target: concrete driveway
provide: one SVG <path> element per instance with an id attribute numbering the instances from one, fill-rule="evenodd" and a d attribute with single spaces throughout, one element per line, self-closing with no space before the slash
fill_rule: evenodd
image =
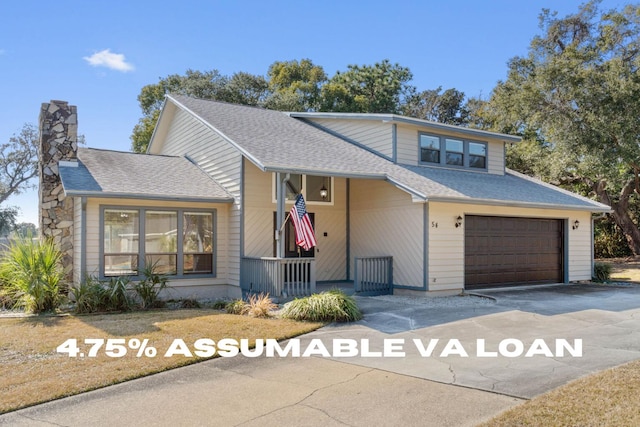
<path id="1" fill-rule="evenodd" d="M 358 302 L 367 315 L 359 324 L 329 326 L 307 335 L 304 339 L 319 338 L 329 343 L 336 337 L 354 339 L 367 338 L 371 346 L 381 349 L 384 340 L 396 338 L 404 341 L 405 357 L 396 359 L 378 358 L 340 358 L 345 362 L 394 372 L 415 377 L 528 399 L 582 376 L 640 358 L 640 286 L 560 285 L 523 289 L 485 291 L 480 293 L 496 300 L 491 303 L 462 303 L 457 306 L 439 305 L 423 300 L 393 302 L 395 296 L 360 298 Z M 577 339 L 582 341 L 582 355 L 578 358 L 566 350 L 563 357 L 557 357 L 556 339 L 562 339 L 573 347 Z M 425 349 L 428 343 L 439 339 L 430 356 L 422 355 L 413 339 L 419 339 Z M 517 350 L 513 341 L 520 341 L 524 347 L 523 356 L 511 357 Z M 536 339 L 539 344 L 531 357 L 524 357 Z M 505 356 L 499 350 L 502 341 L 510 344 L 505 347 Z M 545 344 L 554 356 L 544 355 Z M 469 357 L 460 356 L 459 348 L 463 349 Z M 442 355 L 448 344 L 451 351 Z M 484 343 L 484 351 L 477 350 Z"/>
<path id="2" fill-rule="evenodd" d="M 471 426 L 529 398 L 587 374 L 640 358 L 640 286 L 621 287 L 574 285 L 486 293 L 496 300 L 466 297 L 439 299 L 410 299 L 403 297 L 357 297 L 366 317 L 356 324 L 328 326 L 298 339 L 302 348 L 321 343 L 333 354 L 333 345 L 357 342 L 360 357 L 221 358 L 0 416 L 0 424 L 35 426 L 64 425 L 254 425 L 267 426 L 398 425 Z M 509 357 L 520 341 L 526 350 L 537 340 L 554 348 L 556 339 L 582 341 L 582 357 L 546 355 L 540 344 L 532 357 Z M 404 351 L 404 357 L 376 357 L 377 352 L 383 350 L 385 340 L 390 343 L 392 355 Z M 430 356 L 420 354 L 414 338 L 426 348 L 437 339 Z M 478 339 L 484 340 L 485 354 L 496 353 L 496 357 L 478 357 Z M 506 340 L 509 344 L 500 352 L 499 345 Z"/>

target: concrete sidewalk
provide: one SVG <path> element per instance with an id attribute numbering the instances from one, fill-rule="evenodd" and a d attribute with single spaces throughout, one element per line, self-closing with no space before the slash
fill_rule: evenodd
<path id="1" fill-rule="evenodd" d="M 455 307 L 428 299 L 416 300 L 388 297 L 357 298 L 365 313 L 364 320 L 354 324 L 329 326 L 299 338 L 303 347 L 317 338 L 328 347 L 337 339 L 365 340 L 378 350 L 386 338 L 404 340 L 406 357 L 282 358 L 221 358 L 0 416 L 0 424 L 16 426 L 145 425 L 228 425 L 295 426 L 370 425 L 473 426 L 528 398 L 545 392 L 576 378 L 640 357 L 640 287 L 611 287 L 587 285 L 494 292 L 495 302 L 470 298 L 454 300 Z M 488 350 L 495 350 L 500 340 L 518 339 L 529 346 L 535 338 L 551 344 L 557 339 L 583 339 L 583 357 L 476 357 L 477 339 L 485 339 Z M 470 354 L 468 358 L 458 355 L 440 356 L 445 343 L 455 338 Z M 423 357 L 412 345 L 414 337 L 425 343 L 432 339 L 440 339 L 431 357 Z"/>
<path id="2" fill-rule="evenodd" d="M 178 369 L 0 416 L 0 424 L 14 426 L 126 426 L 130 425 L 151 426 L 349 426 L 404 425 L 409 426 L 470 426 L 520 402 L 514 398 L 491 393 L 442 384 L 384 371 L 315 357 L 292 359 L 235 357 L 210 361 Z"/>

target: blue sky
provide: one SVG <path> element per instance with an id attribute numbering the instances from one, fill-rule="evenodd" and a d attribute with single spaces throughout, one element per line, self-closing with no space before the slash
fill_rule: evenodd
<path id="1" fill-rule="evenodd" d="M 170 74 L 183 74 L 187 69 L 206 70 L 216 69 L 226 76 L 241 71 L 264 75 L 272 62 L 307 58 L 322 66 L 329 76 L 351 64 L 371 64 L 386 59 L 409 68 L 414 76 L 413 83 L 419 90 L 454 87 L 469 96 L 488 96 L 498 80 L 506 78 L 506 62 L 513 56 L 526 54 L 530 40 L 539 33 L 538 16 L 543 7 L 556 10 L 563 16 L 576 11 L 582 0 L 516 0 L 382 1 L 378 0 L 270 1 L 210 1 L 62 0 L 52 1 L 22 0 L 3 3 L 0 19 L 0 103 L 0 141 L 5 142 L 27 122 L 36 124 L 41 104 L 52 99 L 65 100 L 78 107 L 79 133 L 84 134 L 89 147 L 122 150 L 130 150 L 130 135 L 141 114 L 136 98 L 142 87 Z M 37 191 L 30 191 L 5 203 L 21 207 L 20 221 L 37 223 Z M 625 2 L 614 0 L 603 0 L 602 8 L 620 8 Z"/>

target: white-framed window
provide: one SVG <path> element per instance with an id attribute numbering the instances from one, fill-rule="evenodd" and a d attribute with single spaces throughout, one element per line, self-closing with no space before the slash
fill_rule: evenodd
<path id="1" fill-rule="evenodd" d="M 301 174 L 290 174 L 289 180 L 286 186 L 286 202 L 293 202 L 302 189 L 306 204 L 310 205 L 321 204 L 334 205 L 334 181 L 333 177 L 320 176 Z M 276 174 L 272 174 L 272 200 L 275 204 L 277 191 L 276 180 Z"/>
<path id="2" fill-rule="evenodd" d="M 139 207 L 101 207 L 100 234 L 102 242 L 100 277 L 121 276 L 138 276 L 140 271 L 146 266 L 153 265 L 156 273 L 180 277 L 191 277 L 198 275 L 210 277 L 215 274 L 215 210 L 181 209 L 166 209 Z"/>
<path id="3" fill-rule="evenodd" d="M 419 158 L 420 164 L 429 165 L 436 165 L 449 167 L 466 168 L 477 170 L 487 170 L 487 142 L 471 141 L 462 139 L 419 133 Z"/>

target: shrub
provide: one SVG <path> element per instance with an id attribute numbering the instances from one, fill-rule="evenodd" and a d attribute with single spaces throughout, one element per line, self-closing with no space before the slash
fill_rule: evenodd
<path id="1" fill-rule="evenodd" d="M 268 293 L 263 295 L 262 293 L 257 295 L 253 293 L 250 297 L 246 307 L 246 314 L 251 317 L 255 317 L 262 318 L 270 317 L 272 311 L 276 310 L 279 307 L 270 298 Z"/>
<path id="2" fill-rule="evenodd" d="M 612 269 L 611 264 L 599 262 L 594 263 L 594 276 L 593 278 L 595 281 L 604 282 L 609 280 L 611 275 Z"/>
<path id="3" fill-rule="evenodd" d="M 293 300 L 285 304 L 280 315 L 281 317 L 296 320 L 331 322 L 348 322 L 362 319 L 362 314 L 353 297 L 348 296 L 341 290 L 335 289 L 318 294 L 314 294 L 308 297 Z"/>
<path id="4" fill-rule="evenodd" d="M 189 299 L 185 299 L 181 300 L 180 304 L 180 308 L 187 309 L 192 309 L 199 308 L 203 307 L 201 305 L 196 299 L 191 298 Z"/>
<path id="5" fill-rule="evenodd" d="M 78 313 L 91 313 L 103 310 L 107 310 L 108 298 L 106 289 L 101 282 L 92 276 L 86 276 L 80 284 L 76 287 L 72 287 L 70 291 L 72 297 L 76 305 L 74 310 Z"/>
<path id="6" fill-rule="evenodd" d="M 166 304 L 159 299 L 159 294 L 168 287 L 168 278 L 164 275 L 156 273 L 156 264 L 147 264 L 142 271 L 144 278 L 133 285 L 133 290 L 137 296 L 140 308 L 145 309 L 162 307 Z"/>
<path id="7" fill-rule="evenodd" d="M 222 300 L 217 300 L 211 304 L 213 309 L 221 310 L 225 310 L 228 304 L 229 304 L 228 301 Z"/>
<path id="8" fill-rule="evenodd" d="M 231 314 L 242 315 L 246 313 L 247 309 L 247 303 L 241 299 L 237 299 L 230 302 L 226 304 L 225 309 L 227 313 Z"/>
<path id="9" fill-rule="evenodd" d="M 15 303 L 11 297 L 7 289 L 5 289 L 0 283 L 0 309 L 4 309 L 14 307 Z"/>
<path id="10" fill-rule="evenodd" d="M 103 286 L 105 287 L 105 309 L 115 311 L 128 311 L 135 305 L 131 294 L 130 285 L 130 280 L 127 276 L 111 277 L 107 282 L 103 282 Z"/>
<path id="11" fill-rule="evenodd" d="M 0 280 L 4 289 L 5 298 L 13 302 L 13 306 L 22 308 L 29 312 L 37 313 L 56 309 L 63 300 L 63 287 L 64 272 L 61 264 L 62 254 L 51 239 L 40 241 L 35 240 L 30 237 L 21 237 L 8 246 L 0 261 Z"/>

